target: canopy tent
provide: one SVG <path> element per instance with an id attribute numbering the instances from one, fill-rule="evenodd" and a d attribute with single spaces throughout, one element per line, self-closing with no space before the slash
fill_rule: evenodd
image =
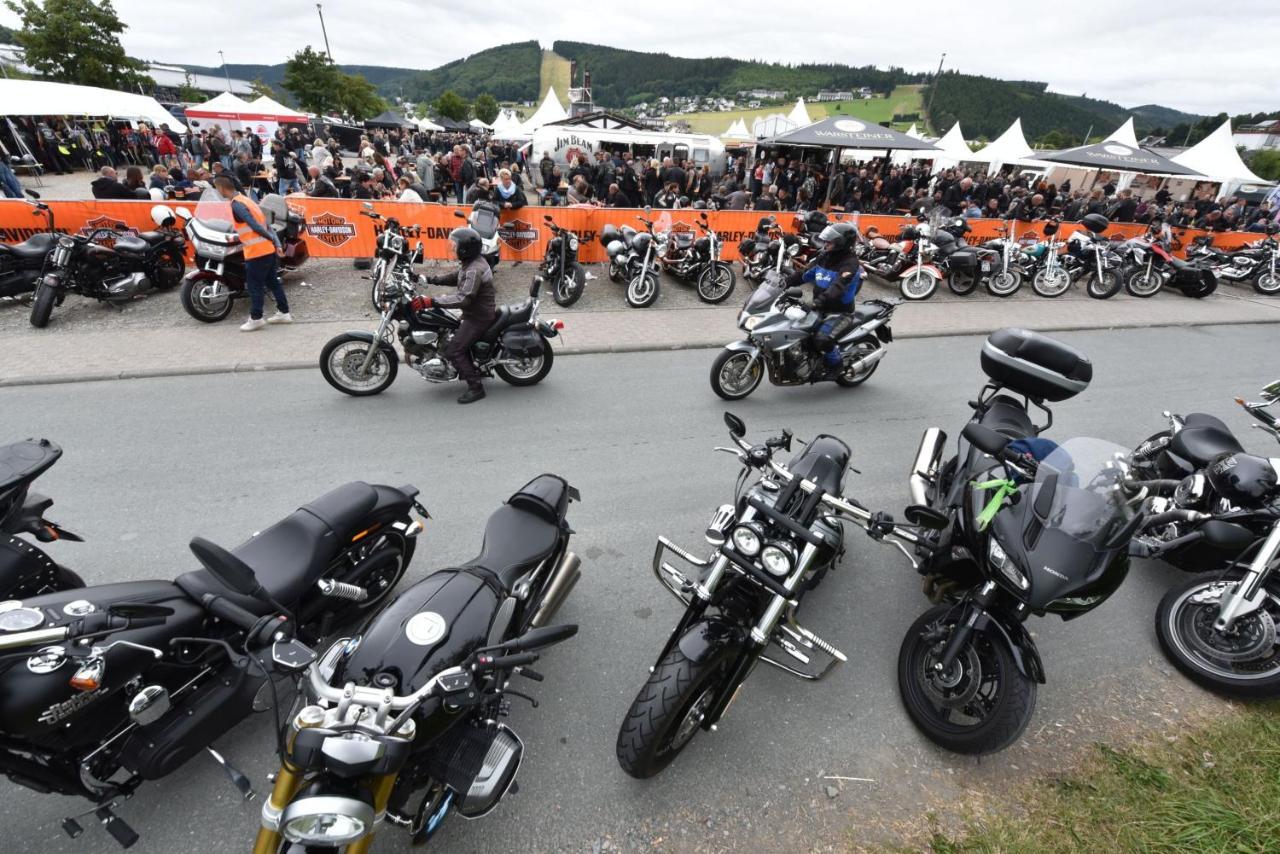
<path id="1" fill-rule="evenodd" d="M 394 110 L 388 109 L 379 115 L 371 119 L 366 120 L 364 124 L 366 128 L 396 128 L 415 127 L 414 123 L 409 120 L 402 115 L 395 112 Z"/>
<path id="2" fill-rule="evenodd" d="M 1136 135 L 1133 116 L 1130 116 L 1125 122 L 1104 140 L 1106 142 L 1115 142 L 1136 149 L 1139 145 Z"/>
<path id="3" fill-rule="evenodd" d="M 1120 172 L 1181 176 L 1199 174 L 1196 170 L 1183 166 L 1149 150 L 1115 141 L 1105 141 L 1073 148 L 1042 155 L 1042 159 L 1047 162 Z"/>
<path id="4" fill-rule="evenodd" d="M 800 97 L 787 117 L 796 127 L 807 125 L 813 122 L 805 106 L 803 97 Z"/>
<path id="5" fill-rule="evenodd" d="M 886 127 L 842 116 L 832 116 L 806 126 L 791 130 L 767 140 L 761 144 L 772 145 L 813 146 L 829 148 L 894 150 L 937 150 L 933 144 Z"/>
<path id="6" fill-rule="evenodd" d="M 757 117 L 753 122 L 751 135 L 756 139 L 760 139 L 777 136 L 795 129 L 799 126 L 787 117 L 779 113 L 773 113 L 762 117 Z"/>
<path id="7" fill-rule="evenodd" d="M 171 115 L 152 97 L 94 87 L 57 83 L 45 81 L 0 79 L 0 116 L 32 116 L 37 115 L 97 117 L 140 120 L 156 126 L 166 124 L 175 132 L 185 132 L 186 126 Z"/>
<path id="8" fill-rule="evenodd" d="M 543 100 L 532 116 L 520 125 L 520 132 L 531 137 L 533 131 L 549 123 L 561 121 L 569 117 L 557 96 L 553 87 L 549 87 Z"/>
<path id="9" fill-rule="evenodd" d="M 910 153 L 899 152 L 892 155 L 891 162 L 895 165 L 904 165 L 909 164 L 913 157 Z M 915 139 L 923 139 L 923 135 L 919 132 L 915 123 L 912 123 L 911 127 L 906 131 L 906 135 Z"/>
<path id="10" fill-rule="evenodd" d="M 462 131 L 467 131 L 471 130 L 471 126 L 467 123 L 453 120 L 446 117 L 438 117 L 434 122 L 441 126 L 443 130 L 455 132 Z"/>
<path id="11" fill-rule="evenodd" d="M 296 111 L 281 104 L 268 96 L 262 95 L 247 104 L 250 111 L 259 114 L 276 118 L 279 123 L 306 123 L 311 119 L 307 114 Z"/>
<path id="12" fill-rule="evenodd" d="M 959 122 L 956 122 L 948 132 L 934 143 L 944 153 L 934 157 L 932 172 L 936 174 L 946 169 L 955 167 L 962 162 L 975 160 L 974 153 L 965 141 L 963 137 Z"/>
<path id="13" fill-rule="evenodd" d="M 492 125 L 489 124 L 478 118 L 472 118 L 469 123 L 471 127 L 483 130 L 492 129 Z"/>
<path id="14" fill-rule="evenodd" d="M 1044 168 L 1048 166 L 1027 143 L 1022 129 L 1020 117 L 1012 123 L 1008 129 L 988 145 L 976 152 L 970 152 L 966 160 L 988 163 L 988 174 L 993 174 L 1005 165 L 1035 168 Z"/>
<path id="15" fill-rule="evenodd" d="M 1180 166 L 1193 170 L 1213 180 L 1224 183 L 1223 194 L 1227 194 L 1227 184 L 1253 183 L 1264 184 L 1269 183 L 1252 172 L 1242 160 L 1235 146 L 1229 119 L 1194 146 L 1173 157 L 1172 161 Z"/>
<path id="16" fill-rule="evenodd" d="M 416 124 L 419 130 L 433 132 L 442 131 L 444 130 L 443 126 L 439 125 L 427 118 L 417 119 Z"/>
<path id="17" fill-rule="evenodd" d="M 743 119 L 739 118 L 732 122 L 726 131 L 720 136 L 725 139 L 752 139 L 751 134 L 746 127 Z"/>
<path id="18" fill-rule="evenodd" d="M 229 122 L 240 122 L 243 115 L 255 112 L 248 102 L 230 93 L 224 92 L 205 102 L 188 107 L 185 112 L 189 118 L 212 120 L 220 119 Z"/>

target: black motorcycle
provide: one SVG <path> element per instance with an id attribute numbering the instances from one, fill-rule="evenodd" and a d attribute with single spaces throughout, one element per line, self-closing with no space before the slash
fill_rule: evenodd
<path id="1" fill-rule="evenodd" d="M 544 220 L 553 237 L 548 241 L 544 258 L 540 267 L 540 273 L 543 279 L 550 284 L 553 298 L 558 305 L 565 307 L 573 305 L 582 295 L 588 276 L 578 259 L 580 239 L 575 232 L 558 226 L 551 216 L 544 216 Z"/>
<path id="2" fill-rule="evenodd" d="M 769 215 L 758 220 L 754 233 L 740 241 L 737 247 L 743 269 L 744 278 L 749 281 L 758 283 L 762 281 L 766 272 L 771 268 L 776 266 L 776 252 L 770 252 L 772 241 L 781 237 L 782 233 L 775 216 Z"/>
<path id="3" fill-rule="evenodd" d="M 1263 238 L 1232 252 L 1223 252 L 1213 248 L 1213 235 L 1204 235 L 1195 237 L 1187 253 L 1188 261 L 1208 263 L 1217 278 L 1237 284 L 1250 283 L 1257 292 L 1266 295 L 1280 294 L 1280 241 L 1276 238 L 1280 233 L 1280 223 L 1270 222 L 1263 226 Z"/>
<path id="4" fill-rule="evenodd" d="M 424 256 L 424 248 L 421 240 L 410 250 L 407 238 L 420 236 L 420 226 L 402 226 L 396 217 L 385 217 L 375 211 L 371 203 L 365 202 L 360 214 L 380 223 L 376 249 L 370 268 L 371 289 L 370 294 L 373 307 L 380 312 L 385 301 L 383 292 L 386 284 L 393 280 L 407 280 L 417 284 L 420 277 L 413 271 L 413 265 L 422 263 Z"/>
<path id="5" fill-rule="evenodd" d="M 970 246 L 965 236 L 973 231 L 967 220 L 962 217 L 955 217 L 943 223 L 934 230 L 931 239 L 935 246 L 934 264 L 944 275 L 949 289 L 956 295 L 968 295 L 989 278 L 1001 260 L 998 252 L 992 248 Z"/>
<path id="6" fill-rule="evenodd" d="M 700 729 L 714 729 L 758 661 L 805 680 L 818 681 L 847 656 L 795 621 L 804 594 L 815 589 L 844 553 L 843 518 L 878 533 L 880 519 L 841 494 L 851 452 L 844 442 L 828 434 L 815 437 L 784 466 L 774 461 L 775 451 L 790 451 L 793 438 L 789 431 L 754 446 L 743 439 L 747 430 L 742 420 L 726 412 L 725 420 L 735 447 L 716 449 L 735 454 L 742 465 L 733 503 L 717 508 L 705 533 L 711 553 L 703 559 L 660 536 L 651 567 L 656 577 L 685 609 L 623 721 L 617 738 L 617 757 L 622 768 L 634 778 L 652 777 L 667 767 Z M 689 574 L 666 560 L 669 553 L 695 569 Z M 911 543 L 916 537 L 903 529 L 894 535 Z M 757 483 L 746 486 L 752 472 L 760 474 Z"/>
<path id="7" fill-rule="evenodd" d="M 637 232 L 634 228 L 627 226 L 619 227 L 608 223 L 601 229 L 598 239 L 605 248 L 608 259 L 608 277 L 612 283 L 621 284 L 627 281 L 627 259 L 632 242 Z"/>
<path id="8" fill-rule="evenodd" d="M 1082 228 L 1069 235 L 1066 244 L 1067 252 L 1060 258 L 1068 276 L 1067 286 L 1084 279 L 1086 294 L 1096 299 L 1107 299 L 1117 294 L 1123 285 L 1121 271 L 1124 261 L 1115 242 L 1105 237 L 1103 233 L 1110 227 L 1110 221 L 1100 214 L 1089 214 L 1081 219 Z M 1051 296 L 1059 295 L 1038 290 L 1042 295 Z"/>
<path id="9" fill-rule="evenodd" d="M 76 573 L 60 565 L 36 545 L 18 537 L 25 534 L 42 544 L 57 541 L 83 542 L 80 536 L 47 519 L 45 515 L 53 503 L 53 499 L 30 491 L 31 484 L 61 458 L 62 448 L 47 440 L 30 439 L 0 447 L 0 600 L 18 600 L 46 593 L 83 587 L 84 583 Z"/>
<path id="10" fill-rule="evenodd" d="M 346 332 L 332 338 L 320 352 L 319 367 L 326 381 L 337 390 L 353 396 L 377 395 L 390 386 L 397 376 L 400 357 L 393 344 L 398 337 L 406 364 L 433 384 L 456 381 L 457 371 L 444 355 L 449 340 L 462 323 L 459 314 L 447 308 L 434 307 L 420 310 L 414 308 L 415 291 L 408 279 L 389 281 L 385 286 L 380 324 L 374 333 Z M 538 314 L 541 279 L 535 278 L 527 301 L 500 307 L 492 325 L 472 347 L 472 359 L 483 376 L 497 376 L 514 387 L 535 385 L 549 374 L 555 357 L 551 341 L 565 325 L 559 320 L 542 321 Z"/>
<path id="11" fill-rule="evenodd" d="M 574 636 L 576 625 L 549 625 L 581 575 L 580 560 L 568 547 L 571 532 L 565 515 L 578 492 L 556 475 L 543 474 L 522 487 L 488 520 L 480 555 L 457 568 L 439 570 L 405 591 L 352 637 L 338 640 L 311 666 L 303 686 L 305 700 L 282 738 L 281 765 L 271 797 L 265 804 L 254 852 L 300 851 L 367 851 L 382 818 L 409 831 L 414 845 L 425 844 L 451 812 L 472 820 L 489 813 L 513 786 L 525 746 L 515 732 L 499 720 L 507 714 L 512 696 L 538 702 L 509 686 L 514 675 L 538 682 L 544 678 L 531 668 L 542 648 Z"/>
<path id="12" fill-rule="evenodd" d="M 44 268 L 46 259 L 58 240 L 54 227 L 54 215 L 49 206 L 39 201 L 39 194 L 27 189 L 27 194 L 38 201 L 25 203 L 33 206 L 32 216 L 44 216 L 47 230 L 35 234 L 20 243 L 12 244 L 0 243 L 0 298 L 22 296 L 35 290 Z"/>
<path id="13" fill-rule="evenodd" d="M 279 705 L 276 693 L 284 687 L 272 663 L 289 672 L 291 655 L 261 654 L 292 636 L 311 644 L 377 610 L 402 577 L 412 557 L 421 522 L 414 518 L 417 489 L 352 482 L 321 496 L 230 552 L 199 537 L 190 546 L 203 567 L 173 580 L 107 584 L 7 601 L 0 615 L 0 691 L 0 774 L 39 792 L 85 797 L 95 805 L 89 812 L 126 848 L 138 837 L 114 811 L 145 781 L 165 778 L 206 748 L 247 798 L 252 793 L 249 781 L 209 745 L 253 712 Z M 240 583 L 226 571 L 227 566 L 244 568 L 252 584 Z M 74 817 L 62 825 L 74 837 L 83 830 Z"/>

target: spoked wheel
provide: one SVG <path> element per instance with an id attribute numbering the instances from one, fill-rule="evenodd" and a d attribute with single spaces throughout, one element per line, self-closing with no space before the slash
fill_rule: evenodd
<path id="1" fill-rule="evenodd" d="M 880 350 L 882 346 L 878 340 L 874 339 L 859 341 L 845 353 L 841 372 L 836 378 L 836 384 L 845 387 L 854 387 L 868 380 L 880 364 L 878 360 L 869 364 L 854 368 L 854 363 Z"/>
<path id="2" fill-rule="evenodd" d="M 510 359 L 511 364 L 501 363 L 496 365 L 494 369 L 498 377 L 512 386 L 530 386 L 538 383 L 550 373 L 554 358 L 554 352 L 550 342 L 544 339 L 542 353 L 538 356 Z"/>
<path id="3" fill-rule="evenodd" d="M 909 629 L 899 651 L 898 674 L 900 693 L 908 715 L 928 738 L 946 749 L 965 754 L 983 754 L 999 751 L 1016 741 L 1029 723 L 1034 707 L 1037 685 L 1018 670 L 1008 649 L 982 632 L 974 631 L 948 671 L 938 673 L 933 666 L 942 656 L 955 626 L 956 610 L 945 604 L 926 611 Z"/>
<path id="4" fill-rule="evenodd" d="M 653 273 L 642 275 L 638 274 L 630 280 L 626 293 L 626 300 L 629 306 L 635 308 L 644 308 L 653 304 L 659 296 L 659 281 L 657 275 Z"/>
<path id="5" fill-rule="evenodd" d="M 1094 273 L 1089 276 L 1086 285 L 1086 290 L 1089 296 L 1098 299 L 1108 299 L 1118 293 L 1122 286 L 1119 275 L 1114 271 L 1104 271 L 1101 275 Z"/>
<path id="6" fill-rule="evenodd" d="M 1280 294 L 1280 273 L 1274 273 L 1269 271 L 1265 271 L 1256 277 L 1253 282 L 1253 286 L 1256 291 L 1265 295 L 1273 295 Z"/>
<path id="7" fill-rule="evenodd" d="M 181 252 L 175 246 L 167 246 L 160 251 L 151 267 L 147 272 L 148 279 L 152 287 L 157 290 L 169 290 L 181 283 L 185 272 L 185 260 Z"/>
<path id="8" fill-rule="evenodd" d="M 1238 619 L 1227 633 L 1214 629 L 1221 599 L 1230 594 L 1244 573 L 1234 572 L 1223 578 L 1196 578 L 1168 592 L 1160 602 L 1156 617 L 1156 631 L 1162 649 L 1178 669 L 1193 681 L 1211 690 L 1234 696 L 1253 698 L 1271 698 L 1280 696 L 1280 647 L 1277 643 L 1276 623 L 1280 620 L 1280 606 L 1276 597 L 1280 595 L 1280 581 L 1273 579 L 1266 584 L 1268 594 L 1259 609 Z"/>
<path id="9" fill-rule="evenodd" d="M 690 661 L 677 647 L 657 666 L 633 702 L 618 734 L 616 752 L 619 763 L 626 773 L 640 779 L 651 777 L 665 769 L 688 744 L 701 726 L 717 695 L 724 672 L 725 653 L 700 662 Z"/>
<path id="10" fill-rule="evenodd" d="M 921 271 L 917 271 L 902 280 L 900 284 L 900 290 L 906 300 L 923 300 L 932 296 L 937 287 L 937 279 Z"/>
<path id="11" fill-rule="evenodd" d="M 763 376 L 764 366 L 758 356 L 752 365 L 752 354 L 744 351 L 724 349 L 713 362 L 710 378 L 713 390 L 720 398 L 728 400 L 740 400 L 750 395 L 759 384 Z"/>
<path id="12" fill-rule="evenodd" d="M 223 321 L 231 312 L 233 300 L 231 291 L 224 281 L 214 278 L 208 279 L 188 279 L 183 282 L 180 292 L 181 303 L 189 315 L 202 322 L 213 323 Z"/>
<path id="13" fill-rule="evenodd" d="M 1150 298 L 1159 292 L 1163 285 L 1163 277 L 1153 270 L 1148 272 L 1144 269 L 1140 269 L 1127 276 L 1124 283 L 1126 291 L 1133 296 L 1141 298 Z"/>
<path id="14" fill-rule="evenodd" d="M 717 262 L 709 266 L 701 273 L 697 282 L 697 291 L 701 300 L 710 304 L 718 304 L 724 302 L 732 293 L 736 284 L 736 276 L 731 267 L 727 264 Z"/>
<path id="15" fill-rule="evenodd" d="M 353 396 L 369 396 L 379 394 L 391 385 L 397 375 L 398 360 L 382 346 L 365 338 L 344 334 L 329 341 L 322 350 L 319 362 L 322 373 L 327 382 L 337 390 Z M 361 371 L 371 348 L 377 348 L 367 371 Z"/>
<path id="16" fill-rule="evenodd" d="M 585 272 L 581 266 L 575 264 L 561 274 L 555 283 L 553 291 L 553 297 L 556 303 L 563 307 L 570 307 L 579 300 L 583 293 L 585 286 Z"/>
<path id="17" fill-rule="evenodd" d="M 1069 273 L 1064 269 L 1059 267 L 1051 271 L 1043 269 L 1037 271 L 1032 278 L 1032 288 L 1040 296 L 1050 298 L 1058 297 L 1066 292 L 1072 283 Z"/>
<path id="18" fill-rule="evenodd" d="M 996 271 L 991 277 L 986 280 L 986 289 L 991 295 L 999 297 L 1009 297 L 1022 286 L 1022 276 L 1019 271 L 1012 268 L 1008 270 Z"/>

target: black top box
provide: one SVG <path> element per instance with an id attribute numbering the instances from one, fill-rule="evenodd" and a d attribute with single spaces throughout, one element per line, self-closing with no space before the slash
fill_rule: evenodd
<path id="1" fill-rule="evenodd" d="M 1056 402 L 1071 398 L 1086 389 L 1092 377 L 1092 366 L 1087 356 L 1074 348 L 1047 336 L 1022 328 L 1003 328 L 991 333 L 984 345 L 981 356 L 982 369 L 990 379 L 1007 389 L 1036 400 Z"/>

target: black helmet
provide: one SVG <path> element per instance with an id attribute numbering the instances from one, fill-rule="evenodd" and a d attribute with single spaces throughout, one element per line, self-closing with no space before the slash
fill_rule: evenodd
<path id="1" fill-rule="evenodd" d="M 1081 225 L 1089 231 L 1095 234 L 1100 234 L 1110 227 L 1110 220 L 1105 216 L 1098 213 L 1092 213 L 1083 217 L 1080 221 Z"/>
<path id="2" fill-rule="evenodd" d="M 601 230 L 599 237 L 599 242 L 606 247 L 612 242 L 621 239 L 621 233 L 616 225 L 610 224 L 606 224 Z"/>
<path id="3" fill-rule="evenodd" d="M 813 232 L 822 232 L 828 224 L 828 218 L 825 213 L 819 210 L 813 210 L 804 214 L 804 220 L 808 231 Z"/>
<path id="4" fill-rule="evenodd" d="M 699 199 L 693 203 L 692 207 L 695 209 L 706 209 L 707 205 L 706 201 Z"/>
<path id="5" fill-rule="evenodd" d="M 757 232 L 765 232 L 772 228 L 776 223 L 776 219 L 772 216 L 767 216 L 759 218 L 756 228 Z"/>
<path id="6" fill-rule="evenodd" d="M 465 262 L 475 259 L 481 254 L 482 244 L 480 236 L 474 229 L 465 226 L 457 228 L 450 232 L 449 239 L 454 245 L 457 260 Z"/>
<path id="7" fill-rule="evenodd" d="M 847 223 L 828 224 L 817 236 L 817 240 L 824 250 L 829 253 L 836 254 L 847 252 L 852 244 L 854 229 L 852 225 Z"/>
<path id="8" fill-rule="evenodd" d="M 1280 223 L 1274 221 L 1266 223 L 1263 228 L 1263 232 L 1268 235 L 1274 235 L 1280 232 Z"/>

